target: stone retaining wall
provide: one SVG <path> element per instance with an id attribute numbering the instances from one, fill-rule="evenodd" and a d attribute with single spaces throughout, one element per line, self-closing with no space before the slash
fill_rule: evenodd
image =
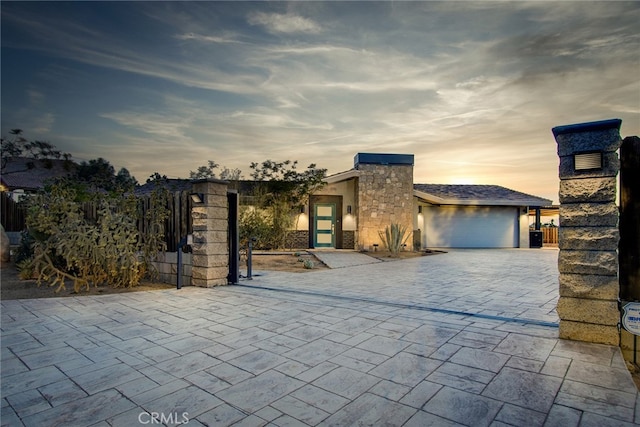
<path id="1" fill-rule="evenodd" d="M 157 261 L 152 263 L 157 270 L 159 275 L 158 280 L 163 283 L 177 284 L 177 252 L 167 252 L 159 254 Z M 182 282 L 183 286 L 187 286 L 191 285 L 192 273 L 192 260 L 191 253 L 183 253 L 182 258 L 183 278 Z"/>

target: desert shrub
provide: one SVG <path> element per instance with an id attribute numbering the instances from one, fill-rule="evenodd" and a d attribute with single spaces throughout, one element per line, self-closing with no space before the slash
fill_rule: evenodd
<path id="1" fill-rule="evenodd" d="M 250 239 L 255 238 L 254 244 L 254 248 L 259 249 L 271 249 L 273 240 L 272 236 L 273 232 L 271 227 L 272 221 L 271 217 L 268 212 L 261 209 L 254 208 L 253 206 L 243 206 L 240 208 L 239 223 L 239 238 L 241 247 L 246 248 Z"/>
<path id="2" fill-rule="evenodd" d="M 241 241 L 247 242 L 247 238 L 253 237 L 257 239 L 255 247 L 261 249 L 282 249 L 286 247 L 295 224 L 294 209 L 304 205 L 308 202 L 310 195 L 325 185 L 323 180 L 326 175 L 326 169 L 317 168 L 315 164 L 310 164 L 304 172 L 297 169 L 297 161 L 288 160 L 281 162 L 267 160 L 261 163 L 251 162 L 251 176 L 254 181 L 251 192 L 245 196 L 251 197 L 251 206 L 246 206 L 247 210 L 240 217 L 240 227 Z"/>
<path id="3" fill-rule="evenodd" d="M 32 258 L 33 256 L 33 245 L 35 242 L 35 240 L 27 230 L 22 230 L 21 235 L 20 244 L 16 250 L 14 258 L 16 265 L 19 265 L 23 262 Z"/>
<path id="4" fill-rule="evenodd" d="M 160 189 L 150 196 L 150 207 L 142 219 L 138 199 L 131 195 L 96 193 L 91 196 L 97 207 L 95 220 L 88 218 L 78 197 L 77 189 L 64 183 L 57 183 L 48 188 L 46 192 L 31 197 L 27 203 L 27 227 L 33 239 L 33 256 L 20 264 L 24 275 L 30 275 L 40 283 L 44 282 L 51 286 L 58 286 L 56 292 L 65 289 L 65 280 L 72 280 L 75 292 L 92 285 L 106 284 L 113 287 L 135 287 L 145 275 L 154 273 L 151 263 L 159 252 L 164 250 L 164 222 L 168 214 L 165 196 Z M 144 233 L 138 230 L 138 221 L 146 221 Z"/>
<path id="5" fill-rule="evenodd" d="M 314 267 L 315 266 L 313 261 L 309 259 L 305 259 L 303 263 L 303 267 L 306 269 L 313 269 Z"/>
<path id="6" fill-rule="evenodd" d="M 407 227 L 393 222 L 390 226 L 385 227 L 385 232 L 379 231 L 379 236 L 381 239 L 383 244 L 393 257 L 398 255 L 402 247 L 405 243 L 409 236 L 409 233 L 407 233 Z"/>

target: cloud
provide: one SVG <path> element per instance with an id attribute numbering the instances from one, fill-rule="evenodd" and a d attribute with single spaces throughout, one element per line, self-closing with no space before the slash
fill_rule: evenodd
<path id="1" fill-rule="evenodd" d="M 33 88 L 29 88 L 27 91 L 27 95 L 29 102 L 30 106 L 34 107 L 38 107 L 42 105 L 43 105 L 44 102 L 46 97 L 44 93 L 41 91 L 37 90 Z"/>
<path id="2" fill-rule="evenodd" d="M 237 40 L 232 37 L 224 36 L 209 36 L 198 34 L 190 33 L 181 34 L 175 35 L 175 38 L 179 40 L 191 40 L 208 43 L 229 44 L 241 44 L 246 42 Z"/>
<path id="3" fill-rule="evenodd" d="M 258 12 L 251 12 L 248 17 L 248 22 L 252 25 L 259 25 L 264 27 L 268 32 L 275 33 L 306 33 L 315 34 L 321 32 L 322 28 L 317 23 L 310 19 L 297 15 L 289 13 L 285 14 Z"/>
<path id="4" fill-rule="evenodd" d="M 43 134 L 45 135 L 51 131 L 52 127 L 55 122 L 55 114 L 48 112 L 34 118 L 34 121 L 30 124 L 29 128 L 30 132 L 32 130 L 36 134 Z"/>
<path id="5" fill-rule="evenodd" d="M 214 62 L 198 60 L 191 58 L 177 60 L 175 52 L 170 56 L 159 54 L 156 46 L 145 46 L 119 38 L 117 32 L 102 31 L 73 21 L 65 16 L 50 16 L 46 19 L 28 18 L 3 9 L 3 22 L 10 21 L 16 25 L 30 37 L 23 40 L 16 38 L 9 41 L 3 40 L 3 46 L 18 48 L 41 52 L 54 57 L 60 57 L 91 65 L 163 79 L 191 87 L 241 94 L 254 93 L 262 77 L 236 70 L 229 72 L 219 69 Z M 200 36 L 193 35 L 194 40 Z"/>
<path id="6" fill-rule="evenodd" d="M 10 2 L 2 10 L 3 49 L 47 57 L 47 68 L 31 84 L 31 100 L 52 103 L 64 80 L 64 90 L 86 90 L 88 95 L 76 93 L 62 117 L 99 116 L 101 142 L 94 144 L 100 155 L 116 162 L 115 155 L 135 175 L 148 167 L 166 174 L 183 176 L 208 159 L 246 170 L 250 161 L 297 159 L 302 163 L 315 162 L 333 172 L 351 168 L 353 155 L 359 151 L 399 151 L 416 153 L 416 177 L 430 178 L 422 182 L 441 182 L 457 174 L 477 173 L 479 179 L 505 185 L 536 176 L 535 185 L 557 179 L 555 145 L 549 129 L 557 125 L 620 116 L 630 133 L 638 128 L 640 82 L 634 73 L 640 36 L 636 29 L 639 8 L 626 3 L 589 3 L 589 8 L 576 8 L 576 3 L 498 2 L 330 2 L 250 3 L 241 2 L 75 3 L 33 5 Z M 106 83 L 116 80 L 114 93 L 93 102 L 77 101 L 90 98 L 91 87 L 72 88 L 70 79 Z M 22 103 L 18 108 L 28 106 L 27 89 L 21 89 Z M 44 117 L 45 109 L 34 109 L 32 115 Z M 72 112 L 82 104 L 82 114 Z"/>

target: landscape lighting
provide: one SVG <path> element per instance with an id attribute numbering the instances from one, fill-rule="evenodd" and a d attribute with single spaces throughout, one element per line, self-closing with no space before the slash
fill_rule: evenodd
<path id="1" fill-rule="evenodd" d="M 190 196 L 191 199 L 194 204 L 203 204 L 204 202 L 204 194 L 202 193 L 191 193 Z"/>
<path id="2" fill-rule="evenodd" d="M 602 152 L 591 152 L 589 153 L 582 153 L 574 154 L 574 167 L 575 171 L 587 170 L 591 170 L 602 169 Z"/>

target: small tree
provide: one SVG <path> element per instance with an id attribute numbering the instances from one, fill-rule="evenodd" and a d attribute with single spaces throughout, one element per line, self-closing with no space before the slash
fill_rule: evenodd
<path id="1" fill-rule="evenodd" d="M 37 140 L 33 141 L 27 140 L 23 135 L 23 129 L 11 129 L 9 133 L 13 136 L 9 138 L 2 137 L 0 140 L 1 150 L 1 168 L 3 169 L 12 158 L 19 157 L 24 157 L 31 158 L 42 161 L 46 167 L 51 167 L 51 159 L 63 159 L 71 164 L 71 154 L 60 151 L 52 144 L 46 141 Z"/>
<path id="2" fill-rule="evenodd" d="M 79 181 L 87 184 L 95 189 L 99 189 L 108 191 L 123 192 L 132 190 L 137 185 L 137 181 L 129 172 L 126 168 L 121 168 L 116 175 L 115 169 L 108 161 L 103 158 L 92 159 L 88 162 L 83 162 L 76 167 L 75 179 Z"/>
<path id="3" fill-rule="evenodd" d="M 198 167 L 196 171 L 190 171 L 190 179 L 194 180 L 197 179 L 212 178 L 216 178 L 216 174 L 215 170 L 220 166 L 215 161 L 209 160 L 207 165 Z"/>
<path id="4" fill-rule="evenodd" d="M 305 204 L 311 194 L 323 187 L 327 169 L 320 169 L 314 164 L 310 164 L 304 172 L 297 171 L 297 161 L 288 160 L 281 162 L 267 160 L 261 163 L 251 163 L 250 167 L 252 171 L 251 176 L 255 182 L 252 198 L 253 210 L 245 210 L 241 213 L 240 222 L 241 229 L 249 230 L 258 223 L 256 215 L 260 215 L 262 223 L 266 223 L 270 232 L 268 236 L 263 236 L 263 240 L 258 242 L 258 247 L 271 248 L 285 248 L 287 237 L 294 223 L 294 218 L 291 214 L 293 208 Z M 266 227 L 260 226 L 261 231 Z M 241 235 L 247 234 L 241 231 Z"/>
<path id="5" fill-rule="evenodd" d="M 207 165 L 199 166 L 196 171 L 190 171 L 190 179 L 195 180 L 195 179 L 216 178 L 222 180 L 229 181 L 229 188 L 233 188 L 237 190 L 239 187 L 239 182 L 242 176 L 241 170 L 236 168 L 232 169 L 223 166 L 218 175 L 216 171 L 221 166 L 214 161 L 209 160 Z"/>

